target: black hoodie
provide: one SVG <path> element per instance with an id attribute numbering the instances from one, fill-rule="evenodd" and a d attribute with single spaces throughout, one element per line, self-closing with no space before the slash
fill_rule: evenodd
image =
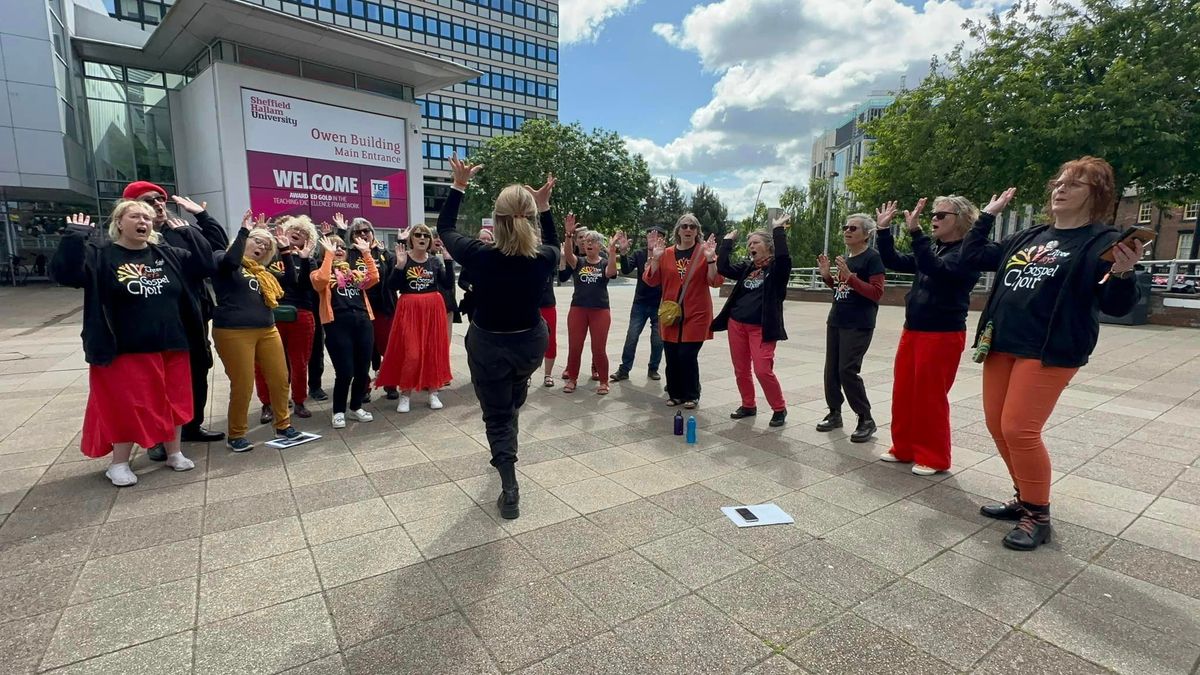
<path id="1" fill-rule="evenodd" d="M 787 247 L 786 230 L 782 227 L 773 227 L 772 232 L 773 244 L 775 253 L 772 262 L 761 272 L 766 276 L 761 280 L 762 304 L 762 342 L 774 342 L 787 339 L 782 310 L 792 266 L 792 260 Z M 746 280 L 756 269 L 753 263 L 748 260 L 734 264 L 730 260 L 734 242 L 730 239 L 722 239 L 718 247 L 717 260 L 718 272 L 726 278 L 736 280 L 733 289 L 720 313 L 714 319 L 711 326 L 712 331 L 723 331 L 727 329 L 731 313 L 739 297 L 745 292 Z"/>
<path id="2" fill-rule="evenodd" d="M 922 231 L 911 234 L 913 253 L 909 255 L 897 253 L 890 229 L 884 228 L 877 231 L 878 250 L 885 266 L 898 272 L 915 274 L 911 289 L 906 296 L 905 328 L 915 331 L 942 332 L 966 331 L 966 317 L 969 309 L 971 292 L 980 277 L 980 271 L 963 264 L 961 257 L 961 241 L 948 243 L 936 243 Z"/>

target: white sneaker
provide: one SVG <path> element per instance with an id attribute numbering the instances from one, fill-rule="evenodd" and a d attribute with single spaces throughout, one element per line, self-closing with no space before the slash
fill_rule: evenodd
<path id="1" fill-rule="evenodd" d="M 901 461 L 888 451 L 886 451 L 879 455 L 879 459 L 886 462 L 897 463 Z"/>
<path id="2" fill-rule="evenodd" d="M 132 486 L 138 482 L 138 478 L 132 471 L 128 462 L 123 463 L 114 463 L 106 470 L 105 474 L 115 486 L 119 487 Z"/>
<path id="3" fill-rule="evenodd" d="M 439 397 L 438 392 L 431 392 L 429 400 L 429 407 L 434 410 L 441 410 L 444 406 Z"/>
<path id="4" fill-rule="evenodd" d="M 914 464 L 911 470 L 914 475 L 923 476 L 931 476 L 939 473 L 939 471 L 930 467 L 918 464 Z"/>
<path id="5" fill-rule="evenodd" d="M 341 413 L 335 413 L 332 418 L 332 427 L 335 429 L 340 429 L 345 428 L 346 424 L 345 419 L 345 414 Z"/>
<path id="6" fill-rule="evenodd" d="M 174 471 L 187 471 L 195 468 L 194 462 L 188 458 L 181 452 L 173 454 L 169 454 L 165 462 L 167 466 L 171 467 Z"/>
<path id="7" fill-rule="evenodd" d="M 369 422 L 373 421 L 373 415 L 364 409 L 360 408 L 359 409 L 350 411 L 349 414 L 352 419 L 361 422 Z"/>
<path id="8" fill-rule="evenodd" d="M 399 398 L 396 410 L 400 413 L 406 413 L 410 412 L 411 401 L 409 396 L 401 394 Z"/>

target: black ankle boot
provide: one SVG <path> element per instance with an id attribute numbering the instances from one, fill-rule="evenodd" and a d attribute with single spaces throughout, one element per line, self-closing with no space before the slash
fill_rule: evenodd
<path id="1" fill-rule="evenodd" d="M 986 517 L 999 520 L 1014 521 L 1020 520 L 1024 512 L 1020 505 L 1019 498 L 1019 492 L 1014 484 L 1014 498 L 1004 503 L 997 503 L 987 504 L 980 507 L 980 514 Z"/>
<path id="2" fill-rule="evenodd" d="M 782 410 L 776 411 L 775 410 L 769 423 L 769 427 L 779 427 L 785 424 L 787 413 L 786 409 Z"/>
<path id="3" fill-rule="evenodd" d="M 872 418 L 868 417 L 860 417 L 856 429 L 850 436 L 850 440 L 855 443 L 863 443 L 869 441 L 874 434 L 877 428 Z"/>
<path id="4" fill-rule="evenodd" d="M 502 519 L 515 519 L 519 517 L 519 491 L 514 464 L 508 463 L 497 467 L 502 483 L 502 491 L 496 503 Z"/>
<path id="5" fill-rule="evenodd" d="M 1024 512 L 1017 526 L 1004 538 L 1003 544 L 1006 548 L 1023 551 L 1031 551 L 1043 544 L 1051 541 L 1052 531 L 1049 515 L 1049 506 L 1034 505 L 1024 502 L 1019 502 L 1019 506 Z"/>
<path id="6" fill-rule="evenodd" d="M 841 414 L 837 411 L 831 411 L 823 420 L 816 425 L 816 430 L 822 432 L 828 432 L 842 427 L 843 425 Z"/>
<path id="7" fill-rule="evenodd" d="M 741 419 L 746 417 L 755 416 L 757 411 L 755 407 L 751 407 L 739 406 L 734 412 L 730 414 L 730 419 Z"/>

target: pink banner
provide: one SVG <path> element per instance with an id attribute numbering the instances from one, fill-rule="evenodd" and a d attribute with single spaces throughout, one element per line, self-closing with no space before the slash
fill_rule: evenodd
<path id="1" fill-rule="evenodd" d="M 284 155 L 248 150 L 247 157 L 252 211 L 270 216 L 308 214 L 315 222 L 332 221 L 333 213 L 341 213 L 348 219 L 361 216 L 370 220 L 378 228 L 403 229 L 409 226 L 406 170 Z"/>

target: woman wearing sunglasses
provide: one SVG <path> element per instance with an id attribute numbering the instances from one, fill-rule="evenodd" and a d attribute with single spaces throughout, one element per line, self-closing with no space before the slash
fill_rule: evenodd
<path id="1" fill-rule="evenodd" d="M 324 327 L 326 346 L 335 371 L 332 424 L 335 429 L 344 428 L 346 415 L 360 422 L 373 422 L 373 415 L 361 407 L 369 385 L 369 368 L 373 349 L 372 306 L 364 291 L 378 283 L 379 278 L 373 255 L 369 255 L 369 243 L 361 237 L 352 242 L 365 264 L 365 271 L 352 267 L 347 259 L 346 245 L 338 235 L 320 240 L 324 253 L 321 267 L 311 273 L 312 284 L 319 297 L 319 314 Z"/>
<path id="2" fill-rule="evenodd" d="M 376 386 L 398 388 L 400 392 L 397 409 L 401 414 L 410 412 L 412 391 L 429 391 L 429 407 L 435 410 L 443 408 L 438 392 L 451 378 L 447 312 L 442 290 L 450 282 L 445 264 L 440 257 L 432 254 L 433 238 L 431 230 L 425 224 L 416 224 L 409 229 L 407 252 L 403 243 L 398 243 L 395 250 L 396 266 L 386 282 L 390 292 L 400 293 L 396 312 L 388 339 L 389 348 L 376 378 Z"/>
<path id="3" fill-rule="evenodd" d="M 674 245 L 665 248 L 662 241 L 655 247 L 643 277 L 648 285 L 662 288 L 662 304 L 660 308 L 660 324 L 666 359 L 666 376 L 667 406 L 682 406 L 688 409 L 696 409 L 701 393 L 698 354 L 705 341 L 712 339 L 713 306 L 709 287 L 719 288 L 725 279 L 717 271 L 716 241 L 714 234 L 701 243 L 700 223 L 692 213 L 679 217 L 673 235 Z"/>
<path id="4" fill-rule="evenodd" d="M 894 271 L 915 274 L 905 305 L 905 321 L 894 364 L 891 429 L 892 447 L 880 456 L 884 462 L 913 462 L 912 474 L 927 476 L 949 470 L 951 463 L 951 444 L 949 392 L 955 380 L 965 343 L 966 320 L 972 290 L 980 277 L 978 270 L 964 264 L 961 258 L 962 239 L 979 217 L 979 210 L 965 196 L 938 196 L 933 202 L 932 237 L 926 235 L 920 224 L 920 215 L 928 201 L 923 197 L 912 210 L 903 212 L 912 247 L 912 254 L 898 254 L 889 225 L 897 209 L 897 202 L 886 203 L 877 211 L 879 252 L 885 265 Z"/>
<path id="5" fill-rule="evenodd" d="M 816 427 L 818 431 L 826 432 L 843 427 L 841 408 L 843 402 L 848 402 L 859 421 L 850 438 L 853 443 L 867 442 L 876 430 L 865 386 L 859 374 L 863 360 L 872 340 L 878 308 L 885 284 L 885 269 L 879 253 L 869 247 L 876 223 L 867 213 L 857 213 L 849 216 L 842 230 L 847 255 L 836 257 L 836 276 L 825 253 L 818 256 L 818 266 L 824 283 L 835 290 L 827 322 L 827 335 L 824 374 L 825 397 L 830 412 Z"/>
<path id="6" fill-rule="evenodd" d="M 609 392 L 606 346 L 611 320 L 608 291 L 608 281 L 617 275 L 615 248 L 616 237 L 609 246 L 607 258 L 603 254 L 605 243 L 603 235 L 595 231 L 586 231 L 577 241 L 575 215 L 569 213 L 565 222 L 565 235 L 568 245 L 563 250 L 563 261 L 573 280 L 573 293 L 568 319 L 568 363 L 563 375 L 565 393 L 573 393 L 576 389 L 584 342 L 590 335 L 592 366 L 599 382 L 596 394 L 605 395 Z M 579 246 L 581 254 L 576 256 L 572 242 Z"/>
<path id="7" fill-rule="evenodd" d="M 369 244 L 368 252 L 361 254 L 356 248 L 348 251 L 347 262 L 359 273 L 366 275 L 365 257 L 373 257 L 380 281 L 387 281 L 396 265 L 395 257 L 377 240 L 371 221 L 360 217 L 355 218 L 346 226 L 344 217 L 339 213 L 333 217 L 339 228 L 344 228 L 352 245 L 361 240 Z M 371 364 L 378 375 L 389 341 L 393 319 L 396 312 L 396 293 L 384 283 L 378 283 L 366 289 L 366 295 L 372 309 L 373 346 Z M 387 399 L 394 400 L 400 396 L 395 387 L 387 387 L 385 391 Z M 370 401 L 370 389 L 364 397 L 363 403 Z"/>

